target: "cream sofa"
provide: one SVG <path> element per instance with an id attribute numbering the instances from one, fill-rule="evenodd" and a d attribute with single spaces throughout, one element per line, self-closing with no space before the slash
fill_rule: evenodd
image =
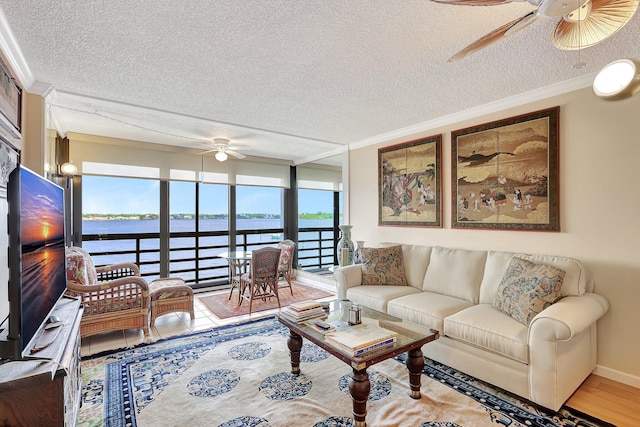
<path id="1" fill-rule="evenodd" d="M 477 251 L 413 245 L 402 245 L 402 256 L 408 285 L 362 285 L 362 264 L 356 264 L 341 268 L 334 273 L 339 297 L 439 331 L 439 339 L 422 347 L 425 356 L 516 394 L 547 408 L 558 410 L 596 366 L 596 322 L 608 309 L 607 299 L 593 293 L 593 283 L 583 265 L 571 258 L 521 254 L 493 251 Z M 513 255 L 541 264 L 551 265 L 567 272 L 562 282 L 561 299 L 535 316 L 528 327 L 494 307 L 494 297 Z M 382 243 L 380 247 L 398 245 L 391 243 Z"/>

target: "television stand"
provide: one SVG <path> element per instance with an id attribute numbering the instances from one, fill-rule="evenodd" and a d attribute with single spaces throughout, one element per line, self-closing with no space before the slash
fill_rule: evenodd
<path id="1" fill-rule="evenodd" d="M 82 384 L 80 374 L 80 325 L 82 310 L 79 299 L 60 299 L 53 312 L 61 319 L 61 326 L 44 331 L 34 346 L 48 344 L 40 350 L 33 352 L 22 361 L 11 361 L 0 365 L 0 411 L 3 425 L 57 425 L 74 426 L 80 404 Z M 34 410 L 34 402 L 37 402 L 37 410 Z"/>

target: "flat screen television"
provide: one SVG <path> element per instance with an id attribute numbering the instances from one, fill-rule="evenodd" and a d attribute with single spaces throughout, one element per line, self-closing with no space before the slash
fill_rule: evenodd
<path id="1" fill-rule="evenodd" d="M 20 165 L 10 174 L 7 187 L 9 250 L 9 271 L 8 296 L 9 302 L 8 333 L 0 343 L 0 358 L 9 359 L 21 359 L 27 356 L 37 337 L 39 331 L 49 317 L 56 304 L 66 289 L 64 194 L 63 188 Z"/>

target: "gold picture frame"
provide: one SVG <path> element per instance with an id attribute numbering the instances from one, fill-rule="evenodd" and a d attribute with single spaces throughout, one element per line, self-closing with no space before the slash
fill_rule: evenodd
<path id="1" fill-rule="evenodd" d="M 0 52 L 0 126 L 6 130 L 13 138 L 21 138 L 21 121 L 22 99 L 22 88 L 18 83 L 6 62 L 4 55 Z"/>
<path id="2" fill-rule="evenodd" d="M 452 228 L 560 231 L 559 217 L 558 150 L 559 120 L 559 107 L 546 109 L 452 132 Z"/>
<path id="3" fill-rule="evenodd" d="M 442 227 L 442 215 L 441 156 L 442 134 L 378 149 L 379 225 L 434 227 Z"/>

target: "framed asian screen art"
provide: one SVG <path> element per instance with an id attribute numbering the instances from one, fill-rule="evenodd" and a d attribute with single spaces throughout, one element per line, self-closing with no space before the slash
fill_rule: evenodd
<path id="1" fill-rule="evenodd" d="M 442 223 L 441 218 L 441 151 L 442 135 L 434 135 L 426 138 L 378 149 L 379 214 L 379 225 L 441 227 Z"/>
<path id="2" fill-rule="evenodd" d="M 558 150 L 558 135 L 559 107 L 552 108 L 452 132 L 452 228 L 464 228 L 559 231 Z"/>

